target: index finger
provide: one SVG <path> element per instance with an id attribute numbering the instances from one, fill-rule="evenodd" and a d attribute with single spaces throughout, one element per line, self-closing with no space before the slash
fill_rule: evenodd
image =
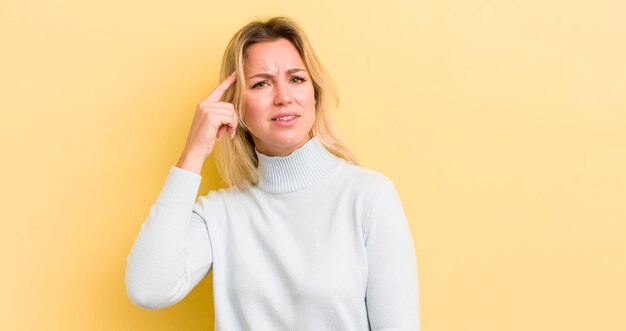
<path id="1" fill-rule="evenodd" d="M 203 101 L 204 103 L 205 101 L 212 102 L 216 102 L 220 100 L 222 96 L 225 92 L 236 80 L 236 72 L 234 72 L 231 74 L 214 89 Z"/>

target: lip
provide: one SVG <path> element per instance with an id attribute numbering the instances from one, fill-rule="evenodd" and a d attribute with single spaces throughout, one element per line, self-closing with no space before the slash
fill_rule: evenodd
<path id="1" fill-rule="evenodd" d="M 289 120 L 282 120 L 280 121 L 276 120 L 272 120 L 272 123 L 280 126 L 287 127 L 295 125 L 299 118 L 299 117 L 297 114 L 295 117 Z M 283 116 L 278 116 L 281 117 Z"/>
<path id="2" fill-rule="evenodd" d="M 270 120 L 275 121 L 276 121 L 277 118 L 291 116 L 295 116 L 297 118 L 301 116 L 297 113 L 293 112 L 284 112 L 279 114 L 278 114 L 271 118 L 273 119 Z"/>

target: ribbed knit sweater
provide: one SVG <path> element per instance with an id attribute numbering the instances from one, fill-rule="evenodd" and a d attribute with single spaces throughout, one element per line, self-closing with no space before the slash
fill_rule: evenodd
<path id="1" fill-rule="evenodd" d="M 196 201 L 201 179 L 198 174 L 173 166 L 156 201 L 152 206 L 127 259 L 126 282 L 128 296 L 134 304 L 147 309 L 158 309 L 170 306 L 182 300 L 209 272 L 213 272 L 215 331 L 261 330 L 276 331 L 367 331 L 420 331 L 420 317 L 418 295 L 418 271 L 413 242 L 401 201 L 392 182 L 382 174 L 347 162 L 330 153 L 315 137 L 286 157 L 269 157 L 257 151 L 259 184 L 242 190 L 233 187 L 211 191 Z"/>

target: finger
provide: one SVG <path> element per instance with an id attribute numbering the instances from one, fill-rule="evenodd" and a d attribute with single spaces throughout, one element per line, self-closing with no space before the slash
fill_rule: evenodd
<path id="1" fill-rule="evenodd" d="M 236 123 L 237 121 L 237 115 L 235 111 L 231 108 L 213 107 L 208 111 L 205 113 L 210 117 L 208 118 L 213 118 L 225 124 L 225 122 L 231 122 Z"/>
<path id="2" fill-rule="evenodd" d="M 236 72 L 234 72 L 230 75 L 215 88 L 202 102 L 216 102 L 220 100 L 224 93 L 236 80 Z"/>
<path id="3" fill-rule="evenodd" d="M 232 140 L 236 132 L 238 124 L 237 116 L 236 112 L 233 112 L 233 120 L 234 126 L 229 128 L 228 131 L 228 132 L 230 135 L 230 136 Z"/>
<path id="4" fill-rule="evenodd" d="M 222 125 L 218 130 L 216 136 L 218 140 L 221 139 L 221 138 L 228 127 L 226 125 Z"/>
<path id="5" fill-rule="evenodd" d="M 226 125 L 232 127 L 233 127 L 237 124 L 233 117 L 232 113 L 213 113 L 210 119 L 209 118 L 209 122 L 213 127 L 218 128 L 222 126 L 222 125 Z"/>
<path id="6" fill-rule="evenodd" d="M 227 131 L 231 139 L 233 139 L 236 132 L 236 127 L 228 127 Z"/>
<path id="7" fill-rule="evenodd" d="M 233 117 L 229 114 L 230 115 L 223 115 L 215 116 L 213 121 L 211 121 L 215 131 L 215 136 L 219 140 L 224 134 L 228 133 L 232 139 L 234 135 L 234 131 L 237 125 L 237 123 L 233 121 Z"/>
<path id="8" fill-rule="evenodd" d="M 218 101 L 220 102 L 214 102 L 210 104 L 214 106 L 216 107 L 223 108 L 234 110 L 234 106 L 232 103 L 224 102 Z"/>
<path id="9" fill-rule="evenodd" d="M 234 112 L 233 108 L 224 107 L 216 106 L 209 106 L 211 107 L 207 107 L 207 109 L 201 109 L 203 110 L 208 114 L 212 114 L 223 115 L 232 117 L 232 115 Z"/>
<path id="10" fill-rule="evenodd" d="M 219 140 L 224 134 L 228 134 L 232 140 L 237 130 L 236 129 L 238 124 L 235 118 L 232 114 L 220 114 L 219 119 L 215 122 L 215 126 L 217 129 L 216 136 Z"/>
<path id="11" fill-rule="evenodd" d="M 234 106 L 232 103 L 224 102 L 211 102 L 204 100 L 197 105 L 197 109 L 209 108 L 213 108 L 228 109 L 231 111 L 234 111 Z"/>

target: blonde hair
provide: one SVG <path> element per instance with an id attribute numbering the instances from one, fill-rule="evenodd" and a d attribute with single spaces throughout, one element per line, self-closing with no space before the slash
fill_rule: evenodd
<path id="1" fill-rule="evenodd" d="M 259 20 L 248 23 L 234 35 L 228 44 L 223 55 L 219 82 L 224 80 L 232 71 L 237 71 L 237 81 L 223 94 L 222 101 L 232 103 L 239 118 L 238 128 L 233 139 L 224 138 L 217 142 L 214 149 L 216 166 L 223 180 L 230 186 L 235 186 L 242 189 L 248 184 L 257 185 L 259 180 L 256 170 L 258 163 L 254 142 L 250 133 L 242 119 L 245 112 L 245 89 L 244 62 L 248 47 L 256 43 L 277 40 L 283 38 L 291 42 L 297 49 L 311 77 L 316 102 L 315 109 L 315 119 L 309 137 L 316 137 L 327 150 L 336 156 L 358 166 L 358 162 L 341 139 L 330 118 L 329 109 L 332 101 L 338 106 L 338 99 L 334 85 L 330 77 L 317 58 L 303 30 L 290 18 L 279 16 L 263 20 Z"/>

